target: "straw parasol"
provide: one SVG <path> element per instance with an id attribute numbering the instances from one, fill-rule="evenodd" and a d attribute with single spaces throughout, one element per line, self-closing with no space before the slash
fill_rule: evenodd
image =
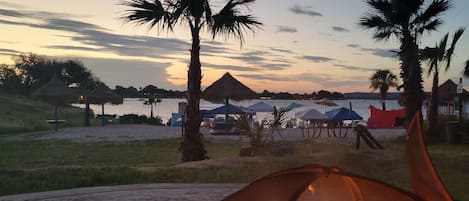
<path id="1" fill-rule="evenodd" d="M 42 86 L 33 93 L 32 96 L 46 101 L 54 104 L 54 115 L 55 131 L 59 130 L 58 129 L 58 104 L 61 104 L 73 101 L 73 100 L 77 99 L 77 95 L 73 90 L 68 87 L 55 75 L 54 75 L 49 82 Z"/>
<path id="2" fill-rule="evenodd" d="M 258 95 L 248 87 L 243 84 L 232 76 L 231 74 L 227 72 L 219 79 L 206 88 L 202 93 L 202 98 L 206 100 L 212 101 L 216 101 L 225 100 L 225 105 L 229 105 L 229 99 L 235 100 L 237 101 L 249 99 L 254 99 L 258 98 Z M 225 121 L 227 121 L 228 111 L 225 111 Z"/>
<path id="3" fill-rule="evenodd" d="M 321 99 L 317 101 L 313 102 L 320 105 L 324 105 L 324 112 L 326 112 L 326 106 L 338 106 L 337 104 L 328 98 L 325 98 Z"/>
<path id="4" fill-rule="evenodd" d="M 254 99 L 259 98 L 257 94 L 239 81 L 234 78 L 231 74 L 227 72 L 218 80 L 213 83 L 205 89 L 202 93 L 202 98 L 207 100 L 216 101 L 231 99 L 237 101 L 249 99 Z"/>
<path id="5" fill-rule="evenodd" d="M 104 104 L 107 103 L 111 103 L 116 105 L 124 103 L 123 102 L 123 97 L 113 92 L 113 91 L 103 84 L 101 84 L 89 94 L 87 98 L 88 102 L 92 104 L 101 104 L 102 108 L 102 116 L 101 114 L 102 121 L 102 125 L 103 127 L 105 123 L 104 110 Z"/>

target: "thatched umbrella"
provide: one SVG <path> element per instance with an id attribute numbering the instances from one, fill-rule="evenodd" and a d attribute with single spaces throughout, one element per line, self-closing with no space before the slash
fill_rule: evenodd
<path id="1" fill-rule="evenodd" d="M 113 91 L 103 84 L 101 84 L 89 94 L 87 98 L 87 101 L 92 104 L 101 104 L 102 108 L 102 113 L 101 117 L 102 121 L 102 126 L 106 125 L 105 124 L 104 109 L 104 104 L 107 103 L 111 103 L 116 105 L 124 103 L 123 102 L 123 97 L 113 92 Z"/>
<path id="2" fill-rule="evenodd" d="M 225 105 L 229 105 L 229 99 L 235 100 L 237 101 L 249 99 L 254 99 L 258 98 L 258 95 L 248 87 L 243 84 L 239 81 L 234 78 L 231 74 L 227 72 L 219 79 L 206 88 L 202 93 L 202 98 L 206 100 L 214 101 L 218 101 L 225 100 Z M 225 125 L 228 117 L 228 110 L 225 113 Z"/>
<path id="3" fill-rule="evenodd" d="M 33 97 L 37 97 L 38 98 L 54 104 L 54 108 L 55 130 L 56 132 L 58 129 L 58 111 L 57 109 L 59 104 L 70 102 L 77 99 L 77 94 L 71 89 L 64 84 L 58 77 L 54 75 L 50 81 L 44 85 L 42 86 L 32 94 Z"/>

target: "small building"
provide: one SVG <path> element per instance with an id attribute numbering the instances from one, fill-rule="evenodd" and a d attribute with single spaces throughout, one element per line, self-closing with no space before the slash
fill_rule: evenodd
<path id="1" fill-rule="evenodd" d="M 458 96 L 459 98 L 459 94 L 457 94 L 457 84 L 450 79 L 449 79 L 440 85 L 438 89 L 439 103 L 439 114 L 454 115 L 458 108 L 454 108 L 456 107 L 456 100 Z M 463 96 L 464 106 L 465 108 L 464 110 L 467 114 L 468 110 L 467 106 L 469 99 L 469 93 L 467 90 L 463 89 Z"/>

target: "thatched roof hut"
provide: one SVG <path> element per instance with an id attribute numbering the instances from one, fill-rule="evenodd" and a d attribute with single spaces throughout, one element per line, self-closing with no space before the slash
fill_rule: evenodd
<path id="1" fill-rule="evenodd" d="M 119 95 L 114 92 L 109 88 L 103 84 L 101 84 L 89 94 L 87 98 L 90 104 L 100 104 L 111 103 L 116 105 L 124 103 L 123 102 L 123 97 Z"/>
<path id="2" fill-rule="evenodd" d="M 229 99 L 236 100 L 254 99 L 258 98 L 258 95 L 248 87 L 243 84 L 228 73 L 225 73 L 220 79 L 216 81 L 211 85 L 206 88 L 202 93 L 202 99 L 217 101 Z"/>
<path id="3" fill-rule="evenodd" d="M 65 85 L 65 83 L 60 80 L 57 76 L 53 76 L 51 80 L 44 85 L 42 86 L 33 93 L 32 96 L 56 104 L 62 103 L 71 102 L 76 100 L 78 96 L 73 90 Z"/>
<path id="4" fill-rule="evenodd" d="M 460 94 L 457 94 L 457 84 L 450 79 L 449 79 L 438 87 L 438 93 L 440 102 L 451 102 L 455 100 L 455 96 L 456 97 Z M 469 99 L 469 93 L 467 90 L 463 89 L 463 99 L 464 101 L 468 101 Z"/>

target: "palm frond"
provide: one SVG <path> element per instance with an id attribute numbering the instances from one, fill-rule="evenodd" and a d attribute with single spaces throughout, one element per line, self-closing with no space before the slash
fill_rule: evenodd
<path id="1" fill-rule="evenodd" d="M 421 33 L 425 32 L 425 31 L 429 32 L 431 31 L 435 31 L 442 23 L 443 22 L 439 19 L 435 19 L 427 23 L 422 25 L 423 26 L 416 26 L 418 32 Z"/>
<path id="2" fill-rule="evenodd" d="M 190 3 L 191 0 L 166 0 L 166 3 L 168 8 L 172 14 L 171 25 L 173 26 L 179 22 L 179 19 L 181 19 L 181 17 L 188 13 L 187 9 L 188 10 Z"/>
<path id="3" fill-rule="evenodd" d="M 434 0 L 423 12 L 417 15 L 417 17 L 413 20 L 412 24 L 426 24 L 434 18 L 437 17 L 444 12 L 448 10 L 451 6 L 451 5 L 448 0 Z"/>
<path id="4" fill-rule="evenodd" d="M 469 78 L 469 60 L 467 60 L 464 67 L 463 75 Z"/>
<path id="5" fill-rule="evenodd" d="M 374 15 L 370 13 L 369 13 L 364 16 L 360 18 L 359 25 L 360 26 L 366 29 L 374 29 L 373 38 L 377 39 L 378 40 L 385 40 L 389 39 L 392 35 L 399 32 L 398 28 L 392 23 L 388 22 L 387 19 L 382 17 L 378 15 Z"/>
<path id="6" fill-rule="evenodd" d="M 419 56 L 421 60 L 429 64 L 429 68 L 427 72 L 430 75 L 433 70 L 434 70 L 436 62 L 435 61 L 437 60 L 439 53 L 438 54 L 439 49 L 436 45 L 435 47 L 427 47 L 421 50 Z"/>
<path id="7" fill-rule="evenodd" d="M 213 23 L 212 18 L 212 13 L 210 5 L 208 0 L 204 0 L 204 4 L 205 16 L 205 20 L 209 28 L 210 27 L 211 27 Z"/>
<path id="8" fill-rule="evenodd" d="M 387 0 L 368 0 L 366 3 L 376 11 L 382 15 L 382 16 L 390 18 L 393 14 L 393 7 L 392 3 Z"/>
<path id="9" fill-rule="evenodd" d="M 446 65 L 445 70 L 448 70 L 449 67 L 456 47 L 457 42 L 461 37 L 465 30 L 465 28 L 460 28 L 454 33 L 452 41 L 450 48 L 446 51 Z"/>
<path id="10" fill-rule="evenodd" d="M 236 6 L 243 5 L 250 3 L 255 1 L 253 0 L 230 0 L 219 13 L 212 16 L 213 23 L 211 27 L 213 39 L 218 34 L 226 35 L 228 37 L 234 37 L 239 39 L 242 45 L 244 41 L 244 34 L 247 30 L 254 31 L 254 29 L 259 28 L 263 24 L 254 17 L 250 15 L 242 15 Z"/>
<path id="11" fill-rule="evenodd" d="M 121 4 L 125 6 L 131 7 L 131 9 L 125 11 L 125 14 L 120 18 L 125 22 L 129 23 L 133 23 L 137 25 L 141 25 L 148 24 L 150 28 L 154 28 L 155 26 L 162 29 L 167 29 L 172 31 L 171 20 L 172 22 L 172 17 L 170 13 L 165 10 L 162 3 L 158 0 L 152 0 L 154 1 L 146 0 L 129 0 L 127 1 L 123 1 Z"/>

